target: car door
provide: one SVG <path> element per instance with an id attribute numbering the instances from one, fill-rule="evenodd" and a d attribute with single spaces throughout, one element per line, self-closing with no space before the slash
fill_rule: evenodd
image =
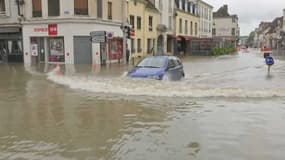
<path id="1" fill-rule="evenodd" d="M 178 76 L 179 74 L 178 73 L 179 67 L 178 69 L 177 62 L 176 63 L 175 59 L 170 58 L 168 64 L 168 75 L 171 80 L 177 80 L 179 76 Z"/>

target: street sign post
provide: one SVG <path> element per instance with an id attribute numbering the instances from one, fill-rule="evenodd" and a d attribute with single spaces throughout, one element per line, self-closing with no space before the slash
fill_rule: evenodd
<path id="1" fill-rule="evenodd" d="M 107 40 L 106 35 L 106 31 L 92 31 L 94 32 L 90 32 L 91 40 L 93 43 L 105 43 L 107 41 L 106 38 Z"/>

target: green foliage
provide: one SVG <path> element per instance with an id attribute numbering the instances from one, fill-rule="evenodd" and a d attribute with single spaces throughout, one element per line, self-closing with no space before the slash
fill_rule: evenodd
<path id="1" fill-rule="evenodd" d="M 212 55 L 217 56 L 229 54 L 232 54 L 236 52 L 236 51 L 235 47 L 228 47 L 224 48 L 214 48 L 212 51 Z"/>

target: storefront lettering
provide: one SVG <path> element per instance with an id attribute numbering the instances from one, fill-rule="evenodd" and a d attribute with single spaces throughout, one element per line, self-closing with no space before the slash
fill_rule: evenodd
<path id="1" fill-rule="evenodd" d="M 40 27 L 38 28 L 34 28 L 34 32 L 48 32 L 48 28 Z"/>

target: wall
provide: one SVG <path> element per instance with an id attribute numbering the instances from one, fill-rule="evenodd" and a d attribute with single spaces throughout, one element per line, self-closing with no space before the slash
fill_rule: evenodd
<path id="1" fill-rule="evenodd" d="M 176 25 L 176 35 L 187 36 L 191 36 L 198 37 L 200 34 L 199 28 L 200 26 L 200 20 L 198 16 L 195 16 L 189 13 L 187 13 L 183 11 L 177 11 L 176 22 L 175 21 Z M 188 34 L 185 34 L 185 20 L 189 21 L 188 22 Z M 182 19 L 182 33 L 180 33 L 180 25 L 179 20 Z M 193 34 L 191 34 L 191 29 L 190 31 L 191 24 L 191 20 L 193 23 Z M 195 23 L 197 23 L 197 35 L 195 35 Z"/>
<path id="2" fill-rule="evenodd" d="M 200 33 L 200 37 L 205 38 L 212 37 L 212 31 L 213 15 L 213 7 L 212 7 L 204 2 L 200 0 L 198 0 L 199 13 L 200 19 L 200 28 L 199 26 Z"/>
<path id="3" fill-rule="evenodd" d="M 214 22 L 213 28 L 217 29 L 216 30 L 216 36 L 232 36 L 232 28 L 235 28 L 237 33 L 238 28 L 237 23 L 233 23 L 232 20 L 231 16 L 230 18 L 215 18 L 213 24 Z"/>

